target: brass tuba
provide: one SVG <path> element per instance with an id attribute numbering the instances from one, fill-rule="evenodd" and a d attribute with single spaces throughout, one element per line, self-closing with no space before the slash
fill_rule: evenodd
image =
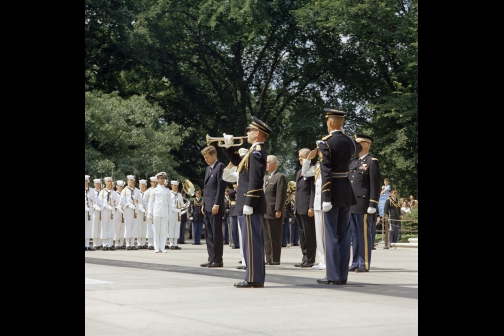
<path id="1" fill-rule="evenodd" d="M 207 146 L 212 142 L 217 140 L 219 148 L 220 147 L 225 147 L 224 138 L 225 137 L 210 137 L 207 133 L 206 138 Z M 237 143 L 233 143 L 232 147 L 233 146 L 240 146 L 243 144 L 243 140 L 248 138 L 248 136 L 240 136 L 238 137 L 233 137 L 233 141 L 240 141 Z"/>
<path id="2" fill-rule="evenodd" d="M 296 190 L 296 182 L 294 181 L 289 181 L 288 184 L 288 192 L 291 193 Z"/>
<path id="3" fill-rule="evenodd" d="M 183 181 L 182 186 L 183 184 L 183 189 L 185 193 L 191 195 L 189 196 L 194 196 L 195 189 L 194 186 L 190 180 L 187 179 Z"/>

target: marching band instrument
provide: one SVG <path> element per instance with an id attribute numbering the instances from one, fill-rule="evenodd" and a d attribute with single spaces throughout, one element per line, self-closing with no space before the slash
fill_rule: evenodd
<path id="1" fill-rule="evenodd" d="M 207 146 L 212 142 L 217 140 L 219 148 L 220 147 L 225 147 L 225 145 L 224 141 L 225 141 L 224 137 L 210 137 L 207 133 L 206 138 Z M 236 141 L 240 141 L 237 143 L 233 143 L 232 147 L 233 146 L 241 146 L 243 143 L 243 139 L 247 139 L 249 137 L 245 136 L 241 136 L 239 137 L 233 137 L 233 142 Z"/>
<path id="2" fill-rule="evenodd" d="M 289 181 L 288 184 L 288 192 L 291 193 L 296 190 L 296 182 L 294 181 Z"/>
<path id="3" fill-rule="evenodd" d="M 182 186 L 183 184 L 183 189 L 185 193 L 191 195 L 189 196 L 194 196 L 195 189 L 194 186 L 190 180 L 187 179 L 183 181 Z M 207 144 L 208 146 L 208 143 Z"/>

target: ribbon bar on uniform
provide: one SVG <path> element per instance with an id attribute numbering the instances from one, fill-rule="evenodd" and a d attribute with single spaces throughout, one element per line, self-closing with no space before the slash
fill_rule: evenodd
<path id="1" fill-rule="evenodd" d="M 344 178 L 348 177 L 349 173 L 347 172 L 332 172 L 332 178 Z"/>

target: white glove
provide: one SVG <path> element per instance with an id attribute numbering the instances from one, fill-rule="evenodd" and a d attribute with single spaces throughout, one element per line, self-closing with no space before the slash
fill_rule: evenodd
<path id="1" fill-rule="evenodd" d="M 193 220 L 193 217 L 191 217 L 187 218 L 191 221 Z"/>
<path id="2" fill-rule="evenodd" d="M 144 208 L 140 208 L 139 211 L 145 213 L 145 209 Z"/>
<path id="3" fill-rule="evenodd" d="M 253 208 L 247 205 L 244 205 L 243 210 L 243 214 L 245 215 L 249 215 L 253 214 Z"/>
<path id="4" fill-rule="evenodd" d="M 238 172 L 234 172 L 230 174 L 237 180 L 235 181 L 238 181 L 239 175 L 239 173 Z"/>
<path id="5" fill-rule="evenodd" d="M 129 204 L 128 207 L 132 209 L 136 209 L 136 206 L 132 204 Z"/>
<path id="6" fill-rule="evenodd" d="M 225 133 L 223 133 L 225 148 L 229 148 L 229 147 L 233 146 L 233 135 L 228 135 Z"/>
<path id="7" fill-rule="evenodd" d="M 109 210 L 113 210 L 113 207 L 109 205 L 106 205 L 106 209 Z"/>
<path id="8" fill-rule="evenodd" d="M 101 211 L 100 207 L 98 205 L 94 205 L 93 208 L 94 210 Z"/>
<path id="9" fill-rule="evenodd" d="M 289 223 L 291 223 L 292 219 L 293 218 L 289 218 Z"/>
<path id="10" fill-rule="evenodd" d="M 89 207 L 85 207 L 85 211 L 90 211 L 91 209 Z"/>
<path id="11" fill-rule="evenodd" d="M 147 217 L 149 220 L 152 220 L 153 218 L 152 214 L 148 214 Z"/>
<path id="12" fill-rule="evenodd" d="M 323 202 L 322 207 L 324 209 L 321 209 L 325 212 L 327 212 L 332 209 L 332 205 L 331 202 Z"/>
<path id="13" fill-rule="evenodd" d="M 123 211 L 120 207 L 116 207 L 117 212 L 118 210 L 122 215 Z"/>
<path id="14" fill-rule="evenodd" d="M 376 208 L 370 207 L 367 208 L 367 213 L 370 214 L 374 214 L 376 212 Z"/>

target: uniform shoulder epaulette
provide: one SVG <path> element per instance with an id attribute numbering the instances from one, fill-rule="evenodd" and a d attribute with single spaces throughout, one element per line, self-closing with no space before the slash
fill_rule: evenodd
<path id="1" fill-rule="evenodd" d="M 331 137 L 333 135 L 331 134 L 330 134 L 326 136 L 321 139 L 324 140 L 324 141 Z"/>
<path id="2" fill-rule="evenodd" d="M 261 147 L 260 144 L 257 144 L 255 148 L 255 150 L 260 151 L 261 151 Z"/>
<path id="3" fill-rule="evenodd" d="M 378 161 L 378 159 L 373 157 L 372 160 L 374 160 Z"/>

